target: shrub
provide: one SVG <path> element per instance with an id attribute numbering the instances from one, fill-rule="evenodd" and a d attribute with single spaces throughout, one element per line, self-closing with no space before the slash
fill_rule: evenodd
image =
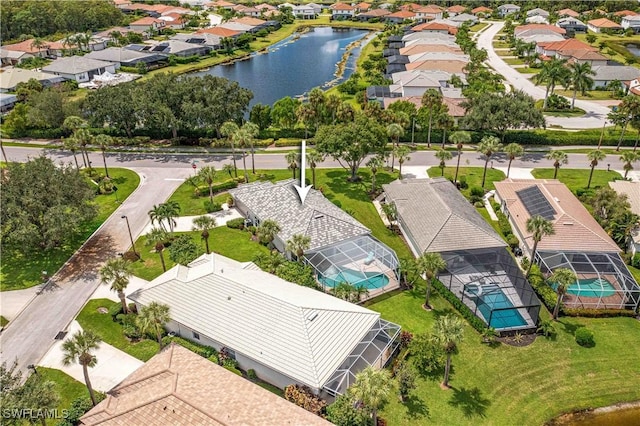
<path id="1" fill-rule="evenodd" d="M 568 100 L 564 97 L 562 97 L 556 94 L 553 94 L 548 96 L 547 103 L 547 110 L 555 111 L 559 111 L 566 110 L 570 108 L 570 104 Z"/>
<path id="2" fill-rule="evenodd" d="M 575 334 L 575 338 L 576 342 L 581 346 L 586 347 L 593 347 L 595 344 L 593 331 L 592 333 L 589 329 L 583 327 L 576 330 Z"/>
<path id="3" fill-rule="evenodd" d="M 640 253 L 636 253 L 631 260 L 631 266 L 635 267 L 636 268 L 640 268 Z"/>
<path id="4" fill-rule="evenodd" d="M 123 310 L 122 309 L 122 304 L 119 302 L 114 302 L 109 309 L 109 314 L 114 322 L 116 321 L 118 316 L 122 314 Z"/>
<path id="5" fill-rule="evenodd" d="M 229 371 L 237 375 L 242 377 L 243 376 L 241 371 L 237 368 L 232 365 L 228 365 L 226 364 L 222 366 Z"/>
<path id="6" fill-rule="evenodd" d="M 529 277 L 529 281 L 532 287 L 537 294 L 545 305 L 549 311 L 553 311 L 557 300 L 557 295 L 555 291 L 547 284 L 539 269 L 537 265 L 533 265 Z M 564 313 L 564 309 L 561 304 L 560 311 L 562 313 Z"/>
<path id="7" fill-rule="evenodd" d="M 440 295 L 448 301 L 475 330 L 481 333 L 486 328 L 486 324 L 479 318 L 461 301 L 438 280 L 434 280 L 433 285 Z"/>
<path id="8" fill-rule="evenodd" d="M 474 204 L 474 207 L 478 208 L 482 208 L 484 205 L 485 204 L 481 201 L 476 201 L 472 204 Z"/>
<path id="9" fill-rule="evenodd" d="M 462 189 L 467 189 L 468 187 L 466 176 L 465 177 L 464 175 L 459 177 L 458 182 L 461 190 Z"/>
<path id="10" fill-rule="evenodd" d="M 326 402 L 314 394 L 308 386 L 290 385 L 284 389 L 284 398 L 289 401 L 317 415 L 321 415 L 325 412 Z"/>
<path id="11" fill-rule="evenodd" d="M 226 222 L 226 226 L 233 229 L 244 229 L 245 218 L 236 218 L 236 219 L 232 219 Z"/>
<path id="12" fill-rule="evenodd" d="M 220 364 L 219 359 L 217 355 L 212 355 L 207 358 L 207 359 L 212 362 L 216 364 Z"/>
<path id="13" fill-rule="evenodd" d="M 137 305 L 134 303 L 129 303 L 128 305 L 128 309 L 130 313 L 137 314 Z"/>
<path id="14" fill-rule="evenodd" d="M 208 346 L 199 344 L 183 338 L 178 336 L 165 336 L 162 340 L 163 346 L 166 346 L 173 342 L 205 358 L 209 358 L 213 356 L 218 354 L 215 348 Z"/>
<path id="15" fill-rule="evenodd" d="M 79 397 L 74 399 L 70 406 L 64 419 L 57 423 L 60 426 L 74 426 L 78 424 L 81 417 L 93 407 L 91 399 L 87 397 Z M 105 396 L 102 392 L 95 392 L 96 401 L 99 402 L 104 400 Z"/>
<path id="16" fill-rule="evenodd" d="M 412 333 L 405 330 L 402 330 L 400 336 L 400 348 L 404 348 L 408 347 L 413 339 L 413 335 Z"/>
<path id="17" fill-rule="evenodd" d="M 204 207 L 207 213 L 211 213 L 221 211 L 222 207 L 220 203 L 219 203 L 208 199 L 204 201 Z"/>
<path id="18" fill-rule="evenodd" d="M 633 310 L 623 309 L 596 309 L 574 308 L 564 308 L 564 314 L 569 316 L 580 317 L 602 318 L 613 317 L 635 317 L 636 315 Z"/>
<path id="19" fill-rule="evenodd" d="M 247 378 L 251 380 L 255 380 L 257 379 L 257 375 L 254 369 L 249 369 L 247 372 Z"/>
<path id="20" fill-rule="evenodd" d="M 498 218 L 498 223 L 501 233 L 506 237 L 507 237 L 512 234 L 512 229 L 508 219 L 505 214 L 499 211 L 496 211 L 496 215 Z"/>
<path id="21" fill-rule="evenodd" d="M 511 234 L 506 237 L 507 244 L 512 248 L 512 249 L 518 247 L 520 243 L 519 239 L 515 236 L 516 235 Z"/>
<path id="22" fill-rule="evenodd" d="M 222 365 L 226 368 L 238 369 L 238 362 L 234 359 L 230 358 L 226 358 Z"/>
<path id="23" fill-rule="evenodd" d="M 484 195 L 484 190 L 480 187 L 474 187 L 470 189 L 470 195 L 482 198 Z"/>
<path id="24" fill-rule="evenodd" d="M 313 271 L 311 267 L 298 262 L 286 261 L 276 269 L 276 275 L 286 281 L 293 282 L 302 286 L 317 289 L 318 285 L 314 277 Z"/>
<path id="25" fill-rule="evenodd" d="M 135 325 L 131 324 L 126 324 L 124 325 L 123 326 L 123 334 L 128 338 L 132 340 L 138 340 L 140 339 L 142 335 L 139 329 Z"/>

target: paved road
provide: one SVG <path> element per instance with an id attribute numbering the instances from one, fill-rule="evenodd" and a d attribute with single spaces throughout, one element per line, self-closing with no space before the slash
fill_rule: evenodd
<path id="1" fill-rule="evenodd" d="M 534 85 L 528 78 L 532 74 L 522 74 L 504 62 L 502 58 L 498 56 L 493 47 L 492 41 L 495 35 L 501 31 L 505 22 L 492 22 L 486 21 L 491 25 L 477 37 L 477 47 L 486 49 L 488 53 L 488 62 L 491 67 L 499 73 L 514 87 L 527 93 L 536 99 L 544 99 L 545 93 L 545 88 Z M 547 125 L 554 125 L 569 129 L 578 129 L 597 128 L 602 127 L 604 121 L 611 109 L 598 103 L 582 100 L 576 100 L 575 106 L 586 111 L 585 116 L 575 117 L 546 117 Z"/>

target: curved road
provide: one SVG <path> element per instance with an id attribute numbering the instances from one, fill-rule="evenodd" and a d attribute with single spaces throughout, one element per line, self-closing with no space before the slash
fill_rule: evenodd
<path id="1" fill-rule="evenodd" d="M 523 74 L 510 66 L 495 52 L 492 41 L 495 35 L 501 31 L 505 22 L 496 22 L 484 21 L 490 25 L 477 37 L 477 44 L 478 48 L 485 48 L 488 54 L 488 63 L 494 70 L 500 74 L 515 88 L 523 91 L 536 99 L 544 99 L 546 88 L 534 85 L 529 79 L 533 74 Z M 578 129 L 601 128 L 607 115 L 612 110 L 608 107 L 594 102 L 577 99 L 575 103 L 576 107 L 583 109 L 587 113 L 583 116 L 577 117 L 556 117 L 546 116 L 547 126 L 553 125 L 568 129 Z"/>
<path id="2" fill-rule="evenodd" d="M 200 168 L 206 164 L 220 168 L 231 161 L 231 155 L 144 154 L 128 153 L 108 153 L 108 166 L 127 167 L 137 172 L 141 178 L 141 184 L 104 224 L 52 279 L 52 284 L 39 295 L 35 296 L 21 313 L 12 320 L 0 336 L 0 362 L 12 362 L 17 359 L 19 368 L 24 371 L 29 364 L 37 364 L 53 343 L 57 333 L 65 330 L 100 283 L 97 271 L 106 259 L 128 249 L 130 241 L 126 225 L 120 216 L 124 215 L 128 217 L 134 240 L 142 232 L 148 221 L 147 213 L 154 205 L 165 201 L 186 177 L 194 173 L 190 163 L 195 159 Z M 256 154 L 256 167 L 263 169 L 286 169 L 287 165 L 284 153 L 274 154 Z M 551 162 L 545 159 L 543 153 L 533 153 L 513 162 L 513 167 L 551 167 Z M 438 165 L 433 151 L 418 151 L 411 154 L 411 159 L 405 165 L 426 167 Z M 11 161 L 24 161 L 30 157 L 40 155 L 44 150 L 34 148 L 4 147 Z M 484 161 L 476 152 L 463 152 L 463 166 L 484 166 Z M 57 150 L 45 150 L 46 154 L 55 161 L 71 163 L 74 157 L 68 152 Z M 585 154 L 569 154 L 569 166 L 573 168 L 588 168 L 588 161 Z M 102 164 L 101 153 L 90 152 L 90 158 L 95 168 Z M 506 166 L 507 161 L 504 156 L 498 155 L 492 162 L 495 167 Z M 621 169 L 622 165 L 617 156 L 609 162 L 613 169 Z M 329 160 L 322 163 L 321 167 L 338 167 L 337 162 Z M 600 168 L 606 168 L 606 164 L 601 164 Z"/>

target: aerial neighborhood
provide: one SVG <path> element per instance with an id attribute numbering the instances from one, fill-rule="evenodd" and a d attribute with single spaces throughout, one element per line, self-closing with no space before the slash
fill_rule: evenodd
<path id="1" fill-rule="evenodd" d="M 24 0 L 3 2 L 0 12 L 0 249 L 0 403 L 6 424 L 115 425 L 287 425 L 388 426 L 417 425 L 635 425 L 640 417 L 640 46 L 640 4 L 631 0 L 502 3 L 498 1 L 245 2 L 239 1 Z"/>

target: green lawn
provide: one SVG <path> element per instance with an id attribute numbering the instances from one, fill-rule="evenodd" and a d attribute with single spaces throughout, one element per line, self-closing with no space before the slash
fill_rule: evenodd
<path id="1" fill-rule="evenodd" d="M 567 169 L 559 168 L 557 179 L 564 183 L 569 189 L 575 193 L 576 190 L 586 188 L 590 171 L 589 169 Z M 591 184 L 591 188 L 595 188 L 608 185 L 608 182 L 612 181 L 616 178 L 621 178 L 620 174 L 614 171 L 599 170 L 595 169 Z M 554 174 L 554 168 L 549 169 L 533 169 L 532 174 L 535 178 L 542 179 L 552 179 Z"/>
<path id="2" fill-rule="evenodd" d="M 496 48 L 509 48 L 510 46 L 507 42 L 501 41 L 493 41 L 493 47 Z"/>
<path id="3" fill-rule="evenodd" d="M 401 404 L 397 398 L 391 398 L 388 406 L 380 414 L 391 425 L 527 425 L 541 424 L 559 414 L 576 409 L 601 406 L 640 399 L 640 375 L 637 346 L 640 336 L 640 322 L 630 318 L 592 319 L 563 318 L 555 325 L 558 333 L 554 340 L 539 338 L 530 346 L 519 348 L 503 345 L 492 349 L 480 343 L 480 336 L 469 326 L 465 326 L 465 340 L 460 346 L 460 353 L 452 358 L 452 390 L 441 390 L 439 386 L 440 376 L 430 379 L 418 378 L 417 388 L 407 403 Z M 429 313 L 422 309 L 423 295 L 421 291 L 399 293 L 367 307 L 379 312 L 384 319 L 399 324 L 407 331 L 418 333 L 430 330 L 436 317 L 451 312 L 452 308 L 442 298 L 434 297 L 431 302 L 435 309 Z M 573 332 L 584 325 L 595 333 L 596 346 L 589 349 L 578 346 L 574 341 Z"/>
<path id="4" fill-rule="evenodd" d="M 2 263 L 0 265 L 0 291 L 14 290 L 27 288 L 41 283 L 41 271 L 47 271 L 51 277 L 88 238 L 113 212 L 121 204 L 117 202 L 114 194 L 96 196 L 95 202 L 98 207 L 98 214 L 96 218 L 85 226 L 75 239 L 64 246 L 44 252 L 30 253 L 25 253 L 17 248 L 3 247 Z M 110 168 L 109 172 L 118 188 L 117 194 L 120 202 L 127 198 L 139 184 L 139 176 L 131 170 L 119 168 Z"/>
<path id="5" fill-rule="evenodd" d="M 105 342 L 125 352 L 134 357 L 146 362 L 158 352 L 158 342 L 146 339 L 136 343 L 132 343 L 123 335 L 121 326 L 118 322 L 114 322 L 108 313 L 102 313 L 98 312 L 99 308 L 103 307 L 108 309 L 114 302 L 108 299 L 91 299 L 86 304 L 76 319 L 81 326 L 85 331 L 90 330 L 94 332 Z"/>
<path id="6" fill-rule="evenodd" d="M 594 100 L 610 100 L 614 99 L 611 91 L 599 90 L 592 90 L 590 91 L 586 91 L 584 95 L 578 92 L 575 99 Z M 573 96 L 573 90 L 563 90 L 557 89 L 554 93 L 564 96 L 568 97 L 570 100 Z"/>
<path id="7" fill-rule="evenodd" d="M 89 394 L 85 384 L 78 381 L 60 370 L 37 366 L 37 371 L 44 381 L 51 381 L 55 383 L 55 388 L 60 396 L 60 403 L 58 406 L 58 410 L 69 409 L 74 400 L 80 397 L 84 397 L 89 398 Z"/>
<path id="8" fill-rule="evenodd" d="M 476 32 L 480 31 L 489 25 L 490 24 L 484 23 L 477 23 L 469 28 L 470 31 L 472 32 Z"/>
<path id="9" fill-rule="evenodd" d="M 462 192 L 465 196 L 469 195 L 471 188 L 476 187 L 481 187 L 483 172 L 483 167 L 460 167 L 458 175 L 458 182 L 463 175 L 465 177 L 468 185 L 467 189 L 462 190 Z M 505 179 L 505 175 L 502 171 L 488 167 L 486 177 L 485 190 L 489 191 L 495 189 L 493 182 L 500 181 Z M 441 171 L 440 167 L 435 166 L 428 169 L 427 172 L 430 177 L 441 177 Z M 455 176 L 456 167 L 445 167 L 444 172 L 444 177 L 451 179 Z"/>
<path id="10" fill-rule="evenodd" d="M 0 327 L 2 327 L 6 326 L 9 322 L 5 317 L 1 316 L 0 317 Z"/>
<path id="11" fill-rule="evenodd" d="M 236 229 L 232 229 L 225 226 L 221 226 L 211 230 L 209 239 L 210 249 L 214 252 L 241 262 L 252 261 L 258 253 L 268 253 L 269 249 L 250 239 L 251 234 L 249 232 Z M 146 238 L 142 235 L 136 242 L 136 248 L 142 257 L 142 260 L 134 263 L 133 268 L 134 275 L 147 280 L 152 280 L 158 276 L 163 272 L 161 262 L 158 254 L 150 251 L 154 248 L 146 244 Z M 197 244 L 201 253 L 205 253 L 205 245 L 199 232 L 184 233 L 190 236 Z M 172 268 L 175 264 L 169 257 L 168 249 L 163 252 L 167 269 Z M 179 235 L 183 233 L 175 233 Z"/>
<path id="12" fill-rule="evenodd" d="M 523 65 L 525 64 L 523 60 L 518 58 L 502 58 L 504 62 L 508 64 L 509 65 Z"/>
<path id="13" fill-rule="evenodd" d="M 514 68 L 519 72 L 525 74 L 536 74 L 540 72 L 541 70 L 541 68 L 535 68 L 525 67 L 523 68 Z"/>
<path id="14" fill-rule="evenodd" d="M 627 265 L 627 266 L 629 270 L 632 274 L 637 282 L 640 283 L 640 269 L 634 267 L 629 265 Z"/>
<path id="15" fill-rule="evenodd" d="M 482 207 L 483 208 L 475 208 L 478 212 L 485 220 L 488 223 L 492 226 L 498 235 L 500 235 L 506 242 L 506 239 L 503 234 L 499 226 L 498 221 L 496 221 L 492 220 L 486 208 Z"/>

